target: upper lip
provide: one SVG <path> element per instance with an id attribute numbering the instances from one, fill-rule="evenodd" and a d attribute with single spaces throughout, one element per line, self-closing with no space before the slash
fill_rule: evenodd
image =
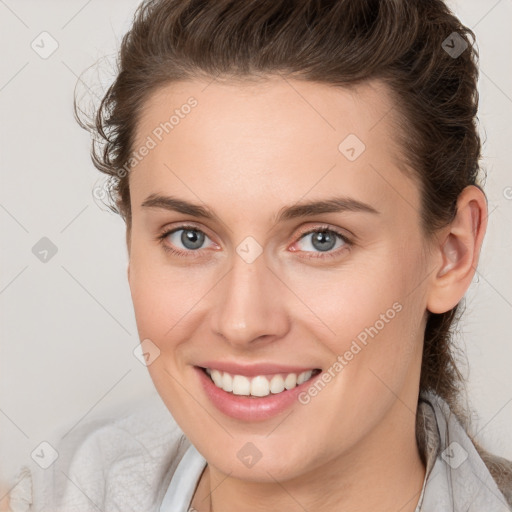
<path id="1" fill-rule="evenodd" d="M 249 377 L 254 377 L 260 375 L 268 375 L 282 373 L 288 374 L 291 373 L 295 373 L 299 374 L 305 371 L 317 369 L 319 367 L 311 366 L 291 366 L 272 363 L 265 363 L 247 364 L 243 365 L 226 361 L 206 361 L 196 365 L 200 367 L 219 370 L 234 375 L 241 375 Z"/>

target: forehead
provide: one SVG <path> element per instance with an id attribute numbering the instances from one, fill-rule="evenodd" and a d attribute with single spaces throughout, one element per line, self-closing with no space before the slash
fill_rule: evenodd
<path id="1" fill-rule="evenodd" d="M 250 209 L 252 197 L 255 212 L 262 207 L 262 198 L 279 198 L 283 201 L 297 201 L 306 194 L 312 196 L 336 189 L 340 193 L 347 191 L 362 194 L 380 204 L 416 194 L 413 185 L 399 168 L 401 152 L 396 143 L 394 104 L 386 87 L 378 81 L 370 82 L 347 88 L 280 77 L 251 82 L 231 81 L 195 81 L 177 82 L 161 88 L 148 98 L 139 119 L 133 148 L 136 153 L 146 145 L 145 157 L 135 160 L 130 178 L 131 196 L 142 200 L 148 194 L 179 190 L 180 194 L 194 200 L 203 195 L 220 198 L 237 197 Z"/>
<path id="2" fill-rule="evenodd" d="M 136 145 L 141 144 L 146 136 L 152 133 L 159 139 L 159 126 L 163 129 L 162 138 L 172 131 L 174 140 L 180 139 L 180 133 L 190 139 L 191 130 L 206 143 L 212 141 L 219 150 L 230 145 L 233 139 L 243 139 L 245 150 L 252 145 L 255 149 L 261 140 L 273 138 L 277 145 L 311 141 L 308 146 L 318 147 L 318 139 L 323 139 L 322 150 L 329 146 L 337 149 L 339 140 L 349 133 L 354 133 L 362 140 L 369 140 L 372 131 L 374 137 L 388 136 L 392 143 L 389 120 L 393 119 L 394 105 L 386 86 L 377 80 L 349 87 L 338 87 L 320 83 L 273 76 L 262 79 L 194 81 L 176 82 L 160 88 L 147 98 L 140 116 L 136 132 Z"/>

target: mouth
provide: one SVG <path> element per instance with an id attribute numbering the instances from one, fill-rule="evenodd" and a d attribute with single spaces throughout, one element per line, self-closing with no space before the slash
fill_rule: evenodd
<path id="1" fill-rule="evenodd" d="M 216 387 L 229 394 L 254 398 L 262 398 L 271 395 L 276 395 L 291 390 L 316 377 L 322 370 L 317 368 L 304 371 L 300 373 L 278 373 L 267 375 L 261 375 L 250 377 L 243 375 L 233 374 L 212 368 L 196 367 L 205 374 Z"/>

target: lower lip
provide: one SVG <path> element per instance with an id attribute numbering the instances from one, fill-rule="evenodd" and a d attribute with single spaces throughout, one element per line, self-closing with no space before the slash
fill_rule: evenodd
<path id="1" fill-rule="evenodd" d="M 216 386 L 204 370 L 198 367 L 193 367 L 198 375 L 204 390 L 211 401 L 221 412 L 233 418 L 251 422 L 267 420 L 281 413 L 290 407 L 294 402 L 298 402 L 298 396 L 301 392 L 309 387 L 321 373 L 296 387 L 277 394 L 270 394 L 265 397 L 257 397 L 253 398 L 246 396 L 237 395 L 227 392 Z"/>

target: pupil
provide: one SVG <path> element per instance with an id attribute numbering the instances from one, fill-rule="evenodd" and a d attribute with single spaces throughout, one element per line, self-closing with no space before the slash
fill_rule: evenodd
<path id="1" fill-rule="evenodd" d="M 330 235 L 326 230 L 322 232 L 318 232 L 314 234 L 313 240 L 313 244 L 315 248 L 321 251 L 325 251 L 329 250 L 333 248 L 335 244 L 335 238 Z M 315 244 L 319 244 L 318 246 Z"/>
<path id="2" fill-rule="evenodd" d="M 181 237 L 181 241 L 186 248 L 191 249 L 195 249 L 199 248 L 202 244 L 204 240 L 204 234 L 198 232 L 194 230 L 184 230 Z"/>

